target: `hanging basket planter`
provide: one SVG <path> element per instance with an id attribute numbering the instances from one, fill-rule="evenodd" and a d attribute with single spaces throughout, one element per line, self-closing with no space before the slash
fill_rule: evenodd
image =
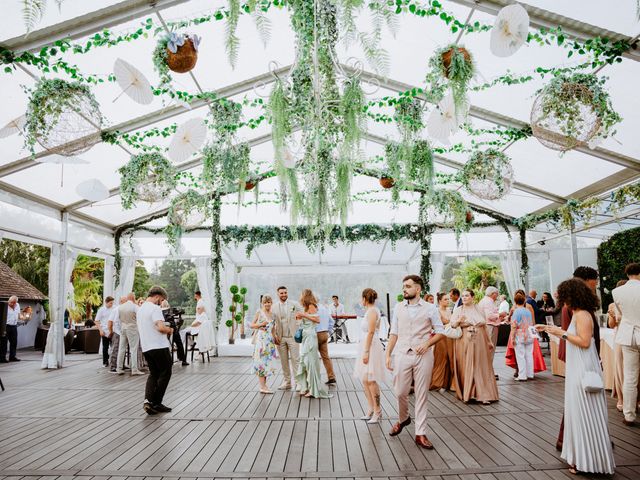
<path id="1" fill-rule="evenodd" d="M 485 151 L 478 151 L 474 153 L 470 159 L 465 165 L 462 171 L 462 182 L 470 193 L 483 200 L 496 200 L 502 198 L 510 192 L 514 179 L 513 169 L 511 165 L 509 157 L 502 152 L 495 149 L 491 148 Z"/>
<path id="2" fill-rule="evenodd" d="M 191 34 L 181 34 L 173 32 L 170 35 L 160 38 L 153 52 L 152 58 L 155 69 L 160 76 L 161 84 L 166 85 L 170 84 L 172 80 L 170 71 L 178 73 L 184 73 L 188 72 L 194 68 L 197 62 L 200 39 L 197 35 Z"/>
<path id="3" fill-rule="evenodd" d="M 379 179 L 379 182 L 382 187 L 386 189 L 391 189 L 395 185 L 395 181 L 393 178 L 389 177 L 383 177 Z"/>
<path id="4" fill-rule="evenodd" d="M 455 56 L 461 56 L 464 60 L 465 63 L 471 65 L 472 63 L 472 58 L 470 53 L 466 48 L 462 47 L 451 46 L 441 53 L 440 55 L 443 68 L 443 74 L 446 78 L 450 78 L 450 74 L 453 61 Z"/>
<path id="5" fill-rule="evenodd" d="M 193 69 L 197 63 L 198 55 L 197 47 L 193 40 L 189 36 L 185 36 L 183 45 L 177 47 L 175 52 L 172 52 L 168 45 L 167 50 L 167 57 L 166 62 L 170 70 L 177 73 L 186 73 Z"/>
<path id="6" fill-rule="evenodd" d="M 51 153 L 67 156 L 72 156 L 82 154 L 100 141 L 100 133 L 102 125 L 102 117 L 97 101 L 87 85 L 77 82 L 70 82 L 60 79 L 40 79 L 31 94 L 26 114 L 25 135 L 25 145 L 35 154 L 35 145 L 39 144 Z"/>
<path id="7" fill-rule="evenodd" d="M 467 224 L 471 224 L 473 222 L 474 218 L 473 212 L 471 210 L 467 210 L 465 218 Z"/>
<path id="8" fill-rule="evenodd" d="M 244 190 L 246 191 L 250 191 L 254 189 L 256 185 L 256 183 L 255 182 L 251 180 L 246 180 L 248 181 L 244 182 Z"/>
<path id="9" fill-rule="evenodd" d="M 603 139 L 614 134 L 613 127 L 622 119 L 613 109 L 608 94 L 604 89 L 605 78 L 599 78 L 591 74 L 575 74 L 570 76 L 559 76 L 554 78 L 542 89 L 538 91 L 538 95 L 533 104 L 531 115 L 531 126 L 533 135 L 546 147 L 563 152 L 582 146 L 588 145 L 596 137 Z"/>
<path id="10" fill-rule="evenodd" d="M 130 209 L 139 201 L 154 203 L 166 199 L 177 185 L 175 168 L 167 158 L 157 153 L 145 153 L 132 156 L 129 162 L 118 170 L 121 175 L 121 201 L 123 208 Z"/>

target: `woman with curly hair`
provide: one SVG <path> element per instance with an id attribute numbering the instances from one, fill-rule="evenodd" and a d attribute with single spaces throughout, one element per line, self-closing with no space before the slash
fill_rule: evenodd
<path id="1" fill-rule="evenodd" d="M 598 298 L 582 279 L 572 278 L 561 283 L 558 287 L 559 301 L 573 311 L 571 321 L 566 331 L 560 327 L 539 325 L 538 329 L 566 340 L 566 367 L 564 413 L 564 430 L 561 456 L 570 466 L 569 471 L 573 474 L 580 472 L 590 473 L 613 474 L 615 466 L 608 426 L 607 405 L 603 386 L 602 371 L 594 340 L 594 325 L 591 314 L 599 305 Z"/>

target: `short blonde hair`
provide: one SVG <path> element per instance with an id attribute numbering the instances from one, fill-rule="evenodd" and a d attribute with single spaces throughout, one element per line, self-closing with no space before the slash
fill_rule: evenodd
<path id="1" fill-rule="evenodd" d="M 261 302 L 262 304 L 269 303 L 273 303 L 272 297 L 268 295 L 264 295 L 262 298 Z"/>

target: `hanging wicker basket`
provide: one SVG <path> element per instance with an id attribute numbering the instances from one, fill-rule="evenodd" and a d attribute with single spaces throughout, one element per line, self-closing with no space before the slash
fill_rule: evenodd
<path id="1" fill-rule="evenodd" d="M 388 177 L 383 177 L 379 179 L 379 182 L 382 187 L 386 189 L 390 189 L 394 186 L 395 182 L 396 181 L 392 178 Z"/>
<path id="2" fill-rule="evenodd" d="M 442 62 L 444 69 L 443 75 L 448 79 L 449 74 L 449 70 L 451 66 L 452 58 L 454 53 L 454 49 L 453 47 L 442 53 Z M 457 51 L 463 55 L 465 62 L 469 63 L 472 61 L 470 53 L 463 47 L 456 47 Z"/>
<path id="3" fill-rule="evenodd" d="M 188 72 L 194 68 L 197 62 L 198 54 L 191 38 L 186 37 L 183 45 L 177 48 L 176 53 L 172 53 L 167 47 L 167 54 L 166 63 L 170 70 L 177 73 L 184 73 Z"/>

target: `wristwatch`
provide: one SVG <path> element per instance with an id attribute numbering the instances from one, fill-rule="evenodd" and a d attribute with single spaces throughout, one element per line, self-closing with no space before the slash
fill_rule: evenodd
<path id="1" fill-rule="evenodd" d="M 564 333 L 561 337 L 562 339 L 567 340 L 568 336 L 567 333 Z"/>

